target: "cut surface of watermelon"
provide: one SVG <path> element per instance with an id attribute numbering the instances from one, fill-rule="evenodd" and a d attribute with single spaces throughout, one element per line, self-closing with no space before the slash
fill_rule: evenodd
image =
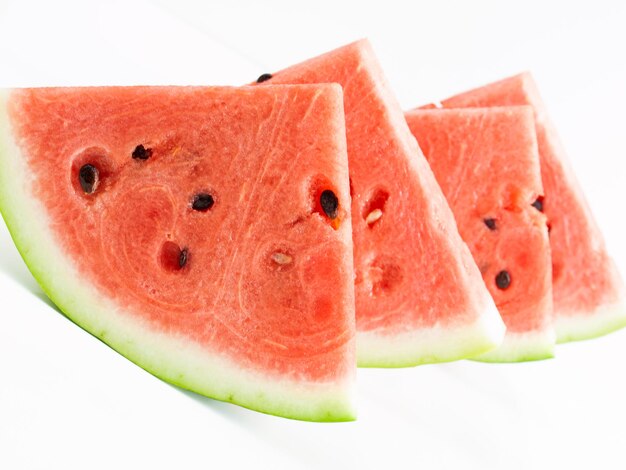
<path id="1" fill-rule="evenodd" d="M 223 87 L 164 87 L 24 89 L 6 90 L 0 94 L 0 207 L 9 230 L 27 265 L 46 293 L 74 322 L 159 378 L 201 394 L 271 414 L 313 421 L 341 421 L 355 418 L 352 392 L 355 376 L 355 326 L 350 204 L 342 93 L 339 86 L 331 85 L 229 88 Z M 327 203 L 320 209 L 322 195 L 333 204 L 329 216 Z"/>
<path id="2" fill-rule="evenodd" d="M 530 105 L 534 110 L 544 192 L 543 209 L 550 225 L 550 236 L 553 270 L 554 322 L 558 342 L 563 342 L 593 338 L 626 326 L 626 295 L 623 281 L 612 258 L 607 251 L 604 240 L 573 171 L 558 135 L 549 117 L 532 76 L 528 73 L 524 73 L 457 95 L 442 102 L 442 106 L 451 108 L 520 105 Z"/>
<path id="3" fill-rule="evenodd" d="M 498 346 L 504 334 L 504 326 L 467 247 L 460 237 L 452 214 L 438 185 L 404 119 L 403 114 L 390 89 L 369 43 L 362 40 L 322 55 L 263 78 L 263 84 L 336 82 L 343 86 L 352 201 L 358 365 L 368 367 L 398 367 L 459 359 L 483 353 Z"/>
<path id="4" fill-rule="evenodd" d="M 454 213 L 461 235 L 469 247 L 507 327 L 505 339 L 500 347 L 475 359 L 497 362 L 523 361 L 553 357 L 555 338 L 552 322 L 552 291 L 550 247 L 545 215 L 535 208 L 543 193 L 532 109 L 528 106 L 494 108 L 415 110 L 406 113 L 407 122 L 413 134 L 417 139 Z"/>

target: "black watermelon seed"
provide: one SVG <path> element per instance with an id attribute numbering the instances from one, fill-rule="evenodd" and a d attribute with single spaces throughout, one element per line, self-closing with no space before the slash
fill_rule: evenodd
<path id="1" fill-rule="evenodd" d="M 496 220 L 493 218 L 485 218 L 484 221 L 485 225 L 491 230 L 496 230 Z"/>
<path id="2" fill-rule="evenodd" d="M 257 80 L 257 83 L 261 83 L 266 81 L 272 78 L 272 74 L 268 73 L 263 73 L 265 74 L 260 75 Z"/>
<path id="3" fill-rule="evenodd" d="M 501 270 L 497 275 L 495 279 L 497 287 L 502 290 L 506 290 L 510 285 L 511 281 L 511 277 L 508 271 L 504 270 Z"/>
<path id="4" fill-rule="evenodd" d="M 320 203 L 323 210 L 326 215 L 331 219 L 335 219 L 338 214 L 338 199 L 333 191 L 329 190 L 324 190 L 321 194 L 320 199 Z"/>
<path id="5" fill-rule="evenodd" d="M 195 196 L 192 203 L 192 209 L 197 211 L 204 212 L 210 209 L 214 205 L 214 201 L 213 197 L 209 194 L 205 193 L 200 193 Z"/>
<path id="6" fill-rule="evenodd" d="M 187 263 L 188 259 L 188 250 L 189 249 L 185 248 L 180 251 L 178 262 L 179 268 L 183 268 Z"/>
<path id="7" fill-rule="evenodd" d="M 543 200 L 544 200 L 543 196 L 539 196 L 532 204 L 532 206 L 536 208 L 538 211 L 543 212 Z"/>
<path id="8" fill-rule="evenodd" d="M 151 147 L 146 149 L 143 145 L 138 145 L 134 150 L 132 153 L 132 158 L 138 160 L 146 160 L 152 156 L 152 151 Z"/>
<path id="9" fill-rule="evenodd" d="M 86 194 L 91 194 L 97 189 L 99 182 L 99 172 L 97 168 L 93 165 L 89 164 L 85 164 L 80 168 L 79 173 L 79 180 L 81 187 Z"/>

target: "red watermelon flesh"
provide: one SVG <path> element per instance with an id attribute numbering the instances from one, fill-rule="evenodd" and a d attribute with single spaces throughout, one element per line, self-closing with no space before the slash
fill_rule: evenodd
<path id="1" fill-rule="evenodd" d="M 469 247 L 507 327 L 506 337 L 501 347 L 477 358 L 489 361 L 519 361 L 552 357 L 555 339 L 552 324 L 552 289 L 550 247 L 545 215 L 532 205 L 543 193 L 532 109 L 525 107 L 512 107 L 441 110 L 416 110 L 405 113 L 408 125 L 418 141 L 454 213 L 461 235 Z"/>
<path id="2" fill-rule="evenodd" d="M 269 413 L 305 420 L 344 420 L 354 418 L 351 390 L 355 374 L 355 330 L 350 203 L 342 94 L 338 85 L 237 88 L 160 87 L 15 89 L 0 93 L 0 206 L 7 225 L 27 264 L 48 295 L 71 319 L 133 361 L 163 379 L 206 395 Z M 324 192 L 334 206 L 330 215 L 320 209 L 319 199 Z"/>
<path id="3" fill-rule="evenodd" d="M 528 73 L 523 73 L 453 97 L 442 102 L 442 106 L 450 108 L 488 106 L 530 105 L 534 110 L 544 192 L 543 209 L 549 222 L 553 271 L 554 319 L 558 342 L 586 339 L 606 334 L 626 325 L 626 296 L 623 282 L 613 260 L 608 254 L 603 238 L 572 169 L 558 135 L 549 118 L 532 76 Z"/>
<path id="4" fill-rule="evenodd" d="M 352 201 L 357 327 L 357 357 L 360 366 L 396 367 L 458 359 L 482 353 L 499 345 L 505 330 L 467 247 L 460 238 L 453 216 L 429 167 L 407 126 L 403 114 L 386 81 L 369 43 L 364 39 L 271 75 L 265 74 L 258 79 L 265 84 L 335 82 L 343 86 Z"/>

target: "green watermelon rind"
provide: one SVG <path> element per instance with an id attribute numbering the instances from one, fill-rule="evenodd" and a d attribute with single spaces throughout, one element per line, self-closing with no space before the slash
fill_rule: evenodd
<path id="1" fill-rule="evenodd" d="M 49 227 L 47 216 L 31 193 L 31 185 L 22 155 L 14 140 L 6 106 L 10 90 L 0 90 L 0 210 L 15 244 L 30 271 L 45 293 L 69 319 L 134 363 L 164 381 L 211 398 L 232 403 L 267 414 L 306 421 L 325 422 L 351 421 L 356 419 L 354 404 L 354 380 L 349 378 L 343 383 L 302 383 L 244 369 L 232 361 L 207 352 L 198 345 L 157 332 L 137 318 L 124 315 L 122 309 L 100 293 L 84 279 L 62 250 Z"/>
<path id="2" fill-rule="evenodd" d="M 510 363 L 536 361 L 550 359 L 555 356 L 555 348 L 556 340 L 554 331 L 551 327 L 543 330 L 521 333 L 511 332 L 507 332 L 504 341 L 500 347 L 484 354 L 471 358 L 473 361 L 493 363 Z"/>
<path id="3" fill-rule="evenodd" d="M 366 368 L 398 368 L 455 361 L 474 357 L 495 349 L 500 346 L 505 336 L 506 329 L 500 315 L 490 298 L 482 314 L 471 323 L 454 326 L 438 326 L 401 333 L 396 332 L 384 335 L 377 331 L 367 332 L 357 331 L 357 362 L 359 367 Z"/>
<path id="4" fill-rule="evenodd" d="M 597 308 L 591 313 L 582 313 L 566 315 L 562 314 L 556 317 L 554 321 L 558 344 L 568 343 L 567 342 L 587 340 L 603 336 L 626 327 L 626 300 L 623 298 L 615 302 L 603 305 Z"/>

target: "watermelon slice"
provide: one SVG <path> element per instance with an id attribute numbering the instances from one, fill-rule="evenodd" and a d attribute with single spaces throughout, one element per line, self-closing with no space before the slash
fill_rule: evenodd
<path id="1" fill-rule="evenodd" d="M 148 371 L 169 382 L 205 395 L 275 415 L 305 420 L 337 421 L 354 419 L 352 392 L 355 375 L 355 326 L 350 205 L 342 94 L 338 85 L 229 88 L 162 87 L 35 89 L 7 90 L 0 93 L 0 208 L 19 251 L 46 293 L 73 321 Z"/>
<path id="2" fill-rule="evenodd" d="M 402 111 L 391 92 L 369 43 L 361 40 L 274 74 L 263 74 L 258 81 L 264 84 L 336 82 L 343 85 L 352 201 L 357 329 L 357 349 L 358 365 L 368 367 L 396 367 L 455 360 L 483 353 L 498 346 L 504 334 L 504 326 L 467 247 L 459 235 L 453 216 L 437 183 L 403 117 Z"/>
<path id="3" fill-rule="evenodd" d="M 529 73 L 523 73 L 477 89 L 469 91 L 443 101 L 442 106 L 451 108 L 485 106 L 531 105 L 534 110 L 542 176 L 545 193 L 542 206 L 549 221 L 553 271 L 554 321 L 558 342 L 587 339 L 609 333 L 626 325 L 626 294 L 623 282 L 613 260 L 608 253 L 601 233 L 572 170 L 565 152 L 556 131 L 549 118 L 534 81 Z"/>
<path id="4" fill-rule="evenodd" d="M 545 215 L 531 205 L 542 197 L 543 192 L 533 115 L 530 106 L 518 107 L 443 110 L 416 110 L 405 113 L 408 124 L 418 141 L 455 215 L 461 236 L 468 244 L 507 327 L 507 332 L 502 346 L 477 358 L 486 361 L 507 362 L 548 358 L 553 356 L 555 337 L 552 325 L 552 292 L 550 247 Z"/>

